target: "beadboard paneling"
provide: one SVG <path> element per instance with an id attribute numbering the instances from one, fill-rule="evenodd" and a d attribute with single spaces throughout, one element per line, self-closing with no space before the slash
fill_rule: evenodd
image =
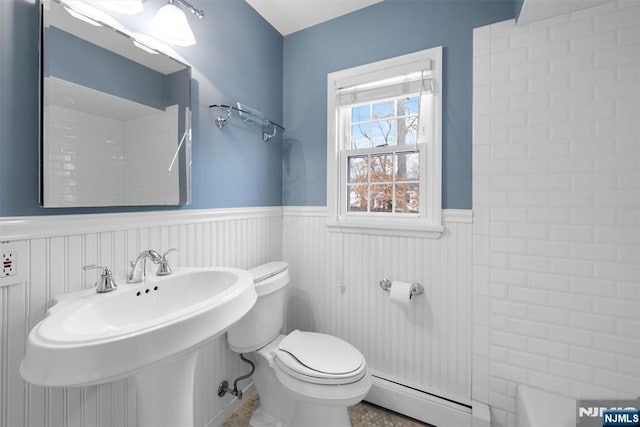
<path id="1" fill-rule="evenodd" d="M 458 212 L 444 217 L 446 229 L 441 239 L 377 236 L 328 232 L 326 225 L 326 210 L 322 208 L 285 208 L 283 219 L 283 236 L 284 260 L 290 263 L 291 281 L 287 303 L 287 327 L 328 333 L 345 339 L 363 352 L 370 367 L 378 374 L 415 388 L 447 397 L 466 404 L 470 403 L 471 381 L 471 279 L 470 275 L 472 226 L 470 216 Z M 391 303 L 389 296 L 377 284 L 383 278 L 422 283 L 426 294 L 414 298 L 407 310 Z M 345 285 L 342 290 L 337 284 Z"/>
<path id="2" fill-rule="evenodd" d="M 19 262 L 27 264 L 28 272 L 26 282 L 0 288 L 0 427 L 37 426 L 98 426 L 126 427 L 138 425 L 134 382 L 127 379 L 91 387 L 77 388 L 45 388 L 26 384 L 19 375 L 19 369 L 28 333 L 35 324 L 43 319 L 54 295 L 93 286 L 96 279 L 96 271 L 82 272 L 82 265 L 97 263 L 111 266 L 117 279 L 124 278 L 128 262 L 144 249 L 164 250 L 174 246 L 179 252 L 171 255 L 174 266 L 226 266 L 249 268 L 262 263 L 281 259 L 282 249 L 281 208 L 249 208 L 243 209 L 162 213 L 94 215 L 0 219 L 0 241 L 12 240 L 16 235 L 26 238 L 27 254 L 19 254 Z M 201 348 L 196 375 L 195 417 L 197 426 L 208 425 L 231 401 L 231 396 L 220 398 L 216 395 L 217 385 L 224 379 L 232 379 L 247 372 L 237 355 L 228 350 L 224 335 Z"/>

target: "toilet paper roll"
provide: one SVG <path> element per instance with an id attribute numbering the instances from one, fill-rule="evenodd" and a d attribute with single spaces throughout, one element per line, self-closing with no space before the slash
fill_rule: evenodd
<path id="1" fill-rule="evenodd" d="M 397 281 L 393 281 L 391 285 L 390 293 L 390 297 L 392 302 L 402 307 L 408 307 L 411 299 L 411 292 L 412 284 L 407 282 Z"/>

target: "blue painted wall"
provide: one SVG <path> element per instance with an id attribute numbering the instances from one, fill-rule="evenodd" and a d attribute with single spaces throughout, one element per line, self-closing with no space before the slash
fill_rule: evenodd
<path id="1" fill-rule="evenodd" d="M 206 17 L 200 21 L 187 13 L 197 40 L 196 46 L 175 49 L 192 66 L 193 126 L 193 204 L 187 208 L 209 208 L 255 206 L 277 206 L 282 204 L 282 143 L 280 138 L 264 144 L 258 131 L 229 126 L 221 131 L 213 123 L 207 108 L 210 104 L 241 101 L 263 111 L 267 117 L 282 123 L 282 96 L 283 37 L 243 0 L 192 0 L 194 5 L 205 10 Z M 38 207 L 38 9 L 33 0 L 0 0 L 0 216 L 40 215 L 185 209 L 178 207 L 45 209 Z M 165 0 L 146 0 L 144 4 L 145 12 L 134 17 L 116 16 L 126 27 L 141 32 L 148 32 L 146 26 L 157 9 L 164 4 Z"/>
<path id="2" fill-rule="evenodd" d="M 198 42 L 194 47 L 176 49 L 183 59 L 193 65 L 194 144 L 193 149 L 193 204 L 187 208 L 206 208 L 290 205 L 324 205 L 326 201 L 326 73 L 440 45 L 444 45 L 444 185 L 444 208 L 471 208 L 471 190 L 472 28 L 514 17 L 514 0 L 390 0 L 299 32 L 283 38 L 245 2 L 240 0 L 193 0 L 194 5 L 206 11 L 205 20 L 189 18 Z M 31 0 L 0 0 L 0 216 L 142 211 L 186 208 L 179 207 L 43 209 L 38 204 L 38 10 Z M 229 126 L 220 131 L 213 124 L 207 108 L 209 104 L 234 102 L 238 100 L 261 110 L 267 116 L 286 125 L 285 139 L 278 138 L 264 144 L 257 131 Z M 146 0 L 144 13 L 133 17 L 117 16 L 125 26 L 146 33 L 146 25 L 165 0 Z"/>
<path id="3" fill-rule="evenodd" d="M 514 0 L 515 18 L 518 19 L 522 9 L 525 0 Z"/>
<path id="4" fill-rule="evenodd" d="M 284 41 L 284 121 L 287 128 L 283 157 L 283 204 L 288 205 L 326 205 L 326 79 L 327 73 L 441 45 L 444 46 L 443 127 L 443 207 L 465 209 L 472 207 L 472 162 L 471 158 L 472 134 L 472 32 L 473 28 L 515 17 L 513 0 L 386 0 L 381 3 L 287 36 Z"/>

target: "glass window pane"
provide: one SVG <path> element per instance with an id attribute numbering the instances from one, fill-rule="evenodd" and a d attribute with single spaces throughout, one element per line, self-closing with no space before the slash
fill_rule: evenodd
<path id="1" fill-rule="evenodd" d="M 395 196 L 396 198 L 396 205 L 394 211 L 396 213 L 419 213 L 419 184 L 399 184 L 396 184 Z"/>
<path id="2" fill-rule="evenodd" d="M 409 153 L 397 153 L 396 178 L 397 181 L 418 181 L 420 172 L 419 157 L 419 153 L 415 152 Z"/>
<path id="3" fill-rule="evenodd" d="M 368 177 L 367 156 L 349 156 L 348 159 L 348 175 L 347 173 L 349 183 L 367 183 Z"/>
<path id="4" fill-rule="evenodd" d="M 359 124 L 352 125 L 351 130 L 351 146 L 353 149 L 366 148 L 371 148 L 371 123 L 361 123 Z"/>
<path id="5" fill-rule="evenodd" d="M 355 123 L 356 122 L 360 122 L 367 121 L 371 120 L 370 104 L 359 106 L 352 108 L 352 116 L 351 121 Z"/>
<path id="6" fill-rule="evenodd" d="M 393 155 L 389 154 L 387 155 L 371 155 L 369 163 L 370 165 L 370 178 L 371 182 L 392 182 L 393 178 Z"/>
<path id="7" fill-rule="evenodd" d="M 398 112 L 398 116 L 411 115 L 418 115 L 419 103 L 419 96 L 412 96 L 414 97 L 401 98 L 397 100 L 398 106 L 397 110 Z"/>
<path id="8" fill-rule="evenodd" d="M 386 212 L 391 213 L 392 211 L 393 200 L 392 195 L 392 184 L 388 184 L 384 185 L 372 185 L 370 192 L 370 212 Z"/>
<path id="9" fill-rule="evenodd" d="M 386 102 L 378 103 L 374 103 L 372 108 L 373 112 L 373 118 L 376 119 L 386 118 L 390 117 L 394 117 L 395 113 L 394 108 L 394 101 L 388 101 Z"/>
<path id="10" fill-rule="evenodd" d="M 365 185 L 349 185 L 347 193 L 347 211 L 352 212 L 367 212 L 368 196 L 368 187 L 365 183 Z"/>
<path id="11" fill-rule="evenodd" d="M 371 132 L 373 147 L 377 147 L 391 145 L 396 145 L 396 120 L 392 119 L 386 120 L 381 120 L 371 123 Z"/>
<path id="12" fill-rule="evenodd" d="M 410 116 L 412 117 L 399 118 L 397 121 L 397 145 L 413 145 L 417 144 L 418 124 L 418 116 Z"/>

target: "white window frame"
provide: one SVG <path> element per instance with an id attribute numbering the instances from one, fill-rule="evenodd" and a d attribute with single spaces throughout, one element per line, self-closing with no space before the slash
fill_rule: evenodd
<path id="1" fill-rule="evenodd" d="M 444 230 L 441 219 L 442 214 L 442 46 L 327 74 L 327 225 L 331 231 L 383 235 L 439 238 Z M 423 70 L 429 69 L 432 82 L 430 132 L 425 141 L 418 144 L 420 155 L 420 213 L 415 215 L 409 214 L 367 213 L 346 212 L 347 151 L 352 155 L 358 151 L 341 145 L 350 143 L 350 139 L 344 135 L 340 135 L 340 109 L 337 92 L 339 88 L 368 83 L 409 73 Z M 421 122 L 418 134 L 424 134 L 425 124 Z M 398 151 L 405 151 L 403 146 L 393 146 Z M 421 110 L 424 105 L 424 97 L 421 101 Z"/>

